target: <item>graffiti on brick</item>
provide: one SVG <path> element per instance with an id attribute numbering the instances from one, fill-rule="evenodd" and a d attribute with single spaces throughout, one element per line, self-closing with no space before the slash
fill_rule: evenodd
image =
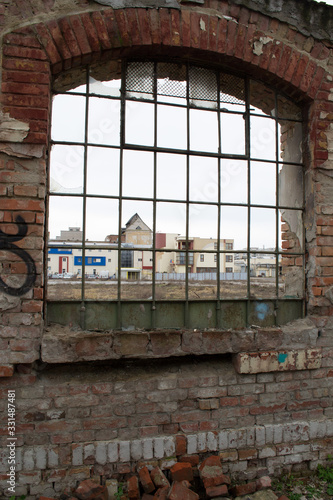
<path id="1" fill-rule="evenodd" d="M 16 223 L 18 227 L 18 233 L 13 235 L 4 233 L 0 228 L 0 250 L 8 251 L 18 256 L 25 264 L 27 270 L 25 280 L 22 286 L 18 287 L 14 287 L 4 282 L 0 275 L 0 290 L 4 291 L 7 294 L 13 296 L 20 296 L 28 292 L 34 284 L 36 279 L 36 268 L 35 263 L 29 253 L 16 245 L 14 243 L 21 240 L 27 235 L 27 225 L 23 217 L 17 215 L 16 219 Z"/>

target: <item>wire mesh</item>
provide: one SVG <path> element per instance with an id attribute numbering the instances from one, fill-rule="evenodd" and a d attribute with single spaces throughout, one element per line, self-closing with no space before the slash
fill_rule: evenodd
<path id="1" fill-rule="evenodd" d="M 157 63 L 157 94 L 159 95 L 177 97 L 182 98 L 186 98 L 187 87 L 186 80 L 186 66 L 181 64 L 165 63 Z"/>
<path id="2" fill-rule="evenodd" d="M 149 62 L 132 62 L 128 64 L 126 74 L 126 91 L 129 92 L 147 93 L 151 94 L 153 93 L 154 71 L 154 64 Z"/>
<path id="3" fill-rule="evenodd" d="M 189 93 L 190 99 L 194 100 L 213 101 L 217 101 L 217 80 L 216 73 L 210 70 L 204 68 L 196 67 L 189 67 Z"/>
<path id="4" fill-rule="evenodd" d="M 233 75 L 224 73 L 220 73 L 220 102 L 223 103 L 237 104 L 241 104 L 245 105 L 245 88 L 244 79 L 237 77 Z"/>

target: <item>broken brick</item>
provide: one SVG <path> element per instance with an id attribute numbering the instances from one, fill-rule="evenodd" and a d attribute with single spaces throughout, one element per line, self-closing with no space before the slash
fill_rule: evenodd
<path id="1" fill-rule="evenodd" d="M 90 479 L 88 479 L 81 482 L 75 492 L 76 497 L 80 500 L 108 500 L 108 491 L 106 487 Z"/>
<path id="2" fill-rule="evenodd" d="M 251 494 L 255 492 L 256 490 L 256 483 L 254 482 L 250 482 L 250 483 L 239 485 L 237 485 L 230 489 L 230 493 L 234 496 L 241 496 Z"/>
<path id="3" fill-rule="evenodd" d="M 223 475 L 223 471 L 221 461 L 219 456 L 214 456 L 212 455 L 203 461 L 199 467 L 200 476 L 204 484 L 205 488 L 226 484 L 226 485 L 230 484 L 230 477 L 224 474 Z"/>
<path id="4" fill-rule="evenodd" d="M 199 499 L 199 495 L 194 492 L 177 481 L 175 481 L 172 485 L 168 495 L 168 500 L 197 500 Z"/>
<path id="5" fill-rule="evenodd" d="M 155 499 L 153 500 L 167 500 L 168 496 L 168 493 L 170 488 L 169 486 L 165 486 L 163 487 L 158 489 L 155 494 L 153 498 Z"/>
<path id="6" fill-rule="evenodd" d="M 170 471 L 171 473 L 171 477 L 173 481 L 181 481 L 185 480 L 192 481 L 193 479 L 193 472 L 192 467 L 189 463 L 183 462 L 185 463 L 181 463 L 177 463 L 171 467 Z"/>
<path id="7" fill-rule="evenodd" d="M 156 467 L 151 471 L 150 476 L 154 484 L 157 488 L 161 488 L 165 486 L 171 487 L 170 486 L 170 484 L 168 480 L 162 471 L 159 467 Z"/>
<path id="8" fill-rule="evenodd" d="M 139 482 L 137 476 L 132 476 L 127 482 L 128 496 L 130 500 L 139 500 L 140 498 Z"/>
<path id="9" fill-rule="evenodd" d="M 208 497 L 213 498 L 223 496 L 227 496 L 228 494 L 228 487 L 224 484 L 217 486 L 213 486 L 206 488 L 206 493 Z"/>
<path id="10" fill-rule="evenodd" d="M 271 478 L 268 476 L 263 476 L 256 481 L 256 487 L 257 491 L 263 489 L 272 487 L 271 486 Z"/>
<path id="11" fill-rule="evenodd" d="M 154 483 L 152 481 L 147 467 L 145 466 L 138 471 L 139 475 L 140 481 L 144 490 L 146 493 L 150 493 L 154 491 L 155 489 Z"/>

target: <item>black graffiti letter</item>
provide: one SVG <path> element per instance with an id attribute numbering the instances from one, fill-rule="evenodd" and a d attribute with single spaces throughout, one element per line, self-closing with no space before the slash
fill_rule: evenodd
<path id="1" fill-rule="evenodd" d="M 16 216 L 16 223 L 18 227 L 18 231 L 16 235 L 9 235 L 5 233 L 0 229 L 0 250 L 8 251 L 17 255 L 24 261 L 27 269 L 27 275 L 24 284 L 18 288 L 12 287 L 7 284 L 0 278 L 0 290 L 2 290 L 9 295 L 14 296 L 19 296 L 24 294 L 30 290 L 35 282 L 36 278 L 36 267 L 32 258 L 29 253 L 15 245 L 14 242 L 21 240 L 27 235 L 27 225 L 22 216 Z"/>

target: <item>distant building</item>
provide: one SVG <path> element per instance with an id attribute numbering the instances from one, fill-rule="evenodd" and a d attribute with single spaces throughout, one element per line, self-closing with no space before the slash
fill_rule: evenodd
<path id="1" fill-rule="evenodd" d="M 217 273 L 217 251 L 233 250 L 233 239 L 221 239 L 219 245 L 217 239 L 195 237 L 187 238 L 176 233 L 156 233 L 155 240 L 156 253 L 155 272 L 160 273 L 185 273 L 187 263 L 189 273 Z M 122 228 L 120 265 L 122 279 L 151 279 L 153 271 L 153 254 L 151 250 L 153 241 L 153 233 L 136 212 Z M 82 275 L 82 249 L 72 244 L 82 242 L 82 231 L 76 227 L 61 232 L 55 240 L 49 240 L 48 261 L 48 272 L 50 276 L 58 274 L 68 274 L 78 276 Z M 118 250 L 118 235 L 107 235 L 104 241 L 85 241 L 85 271 L 86 275 L 105 277 L 117 277 L 119 267 Z M 234 257 L 232 253 L 220 253 L 220 272 L 234 273 Z M 188 245 L 188 253 L 185 252 Z"/>

